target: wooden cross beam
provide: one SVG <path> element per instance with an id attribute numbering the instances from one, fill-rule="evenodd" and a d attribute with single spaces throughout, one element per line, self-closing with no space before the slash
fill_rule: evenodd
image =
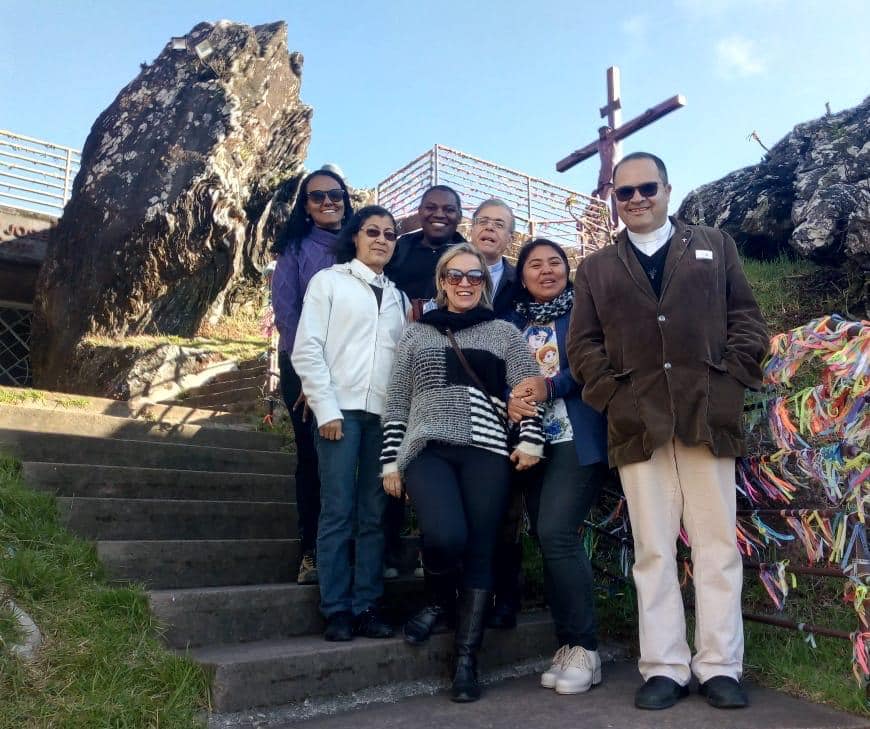
<path id="1" fill-rule="evenodd" d="M 607 72 L 608 88 L 608 104 L 600 109 L 601 117 L 608 117 L 608 124 L 611 130 L 608 134 L 609 138 L 617 144 L 630 135 L 656 121 L 669 113 L 686 105 L 686 98 L 681 95 L 676 95 L 648 109 L 638 116 L 621 125 L 621 102 L 619 86 L 619 67 L 610 67 Z M 595 141 L 571 153 L 556 164 L 556 170 L 563 173 L 580 162 L 598 153 L 599 142 Z M 614 162 L 619 161 L 617 156 Z"/>

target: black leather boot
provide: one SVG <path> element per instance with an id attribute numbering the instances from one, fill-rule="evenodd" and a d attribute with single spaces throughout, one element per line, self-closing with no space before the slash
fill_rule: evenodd
<path id="1" fill-rule="evenodd" d="M 405 623 L 403 630 L 405 641 L 412 645 L 418 645 L 428 641 L 431 635 L 446 632 L 455 624 L 456 596 L 456 571 L 452 570 L 440 573 L 427 570 L 425 576 L 425 590 L 427 602 L 426 606 Z"/>
<path id="2" fill-rule="evenodd" d="M 494 584 L 494 601 L 487 613 L 486 627 L 490 629 L 507 630 L 514 629 L 517 624 L 517 615 L 520 609 L 521 601 L 522 557 L 522 543 L 511 542 L 502 544 L 496 552 L 493 562 Z"/>
<path id="3" fill-rule="evenodd" d="M 458 610 L 458 625 L 455 637 L 456 665 L 452 687 L 452 700 L 456 702 L 470 702 L 478 700 L 482 694 L 477 673 L 477 655 L 482 643 L 486 613 L 492 595 L 488 590 L 474 589 L 467 589 L 461 594 Z"/>

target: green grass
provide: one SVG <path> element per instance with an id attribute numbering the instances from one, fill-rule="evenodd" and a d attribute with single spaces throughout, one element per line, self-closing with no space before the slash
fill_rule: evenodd
<path id="1" fill-rule="evenodd" d="M 4 387 L 0 389 L 0 403 L 9 405 L 32 404 L 42 404 L 45 400 L 43 393 L 35 390 L 28 389 L 8 388 Z"/>
<path id="2" fill-rule="evenodd" d="M 5 651 L 10 645 L 14 645 L 22 641 L 23 635 L 18 623 L 11 610 L 8 606 L 0 604 L 0 651 Z"/>
<path id="3" fill-rule="evenodd" d="M 848 292 L 853 274 L 837 268 L 818 265 L 806 260 L 793 260 L 785 255 L 777 259 L 766 261 L 743 259 L 743 268 L 772 334 L 786 331 L 826 314 L 837 313 L 847 316 L 850 304 Z"/>
<path id="4" fill-rule="evenodd" d="M 207 680 L 201 669 L 186 659 L 172 655 L 162 645 L 144 593 L 138 588 L 113 588 L 106 583 L 93 546 L 71 536 L 58 523 L 54 498 L 28 490 L 21 481 L 17 462 L 0 457 L 0 581 L 19 606 L 32 617 L 44 635 L 44 644 L 34 662 L 25 662 L 0 649 L 0 728 L 94 729 L 152 727 L 186 728 L 200 726 L 198 715 L 206 708 Z M 8 628 L 0 614 L 0 635 L 9 636 Z"/>
<path id="5" fill-rule="evenodd" d="M 825 703 L 846 711 L 870 716 L 870 707 L 864 689 L 858 686 L 852 673 L 851 644 L 843 639 L 814 635 L 815 648 L 808 642 L 804 634 L 751 621 L 744 621 L 746 644 L 745 667 L 748 675 L 761 684 L 819 703 Z M 759 581 L 748 573 L 744 591 L 744 610 L 758 614 L 773 615 L 791 620 L 851 632 L 856 630 L 858 623 L 855 611 L 841 600 L 843 579 L 798 576 L 798 587 L 790 592 L 782 612 L 776 612 Z"/>
<path id="6" fill-rule="evenodd" d="M 88 402 L 85 398 L 48 393 L 33 389 L 5 387 L 0 386 L 0 404 L 13 405 L 27 405 L 59 407 L 66 409 L 82 409 L 87 407 Z"/>
<path id="7" fill-rule="evenodd" d="M 221 354 L 224 358 L 241 361 L 255 358 L 266 350 L 267 342 L 263 337 L 246 337 L 235 339 L 216 337 L 202 337 L 184 338 L 176 336 L 152 336 L 142 335 L 122 338 L 99 336 L 89 336 L 83 340 L 85 344 L 96 347 L 135 347 L 145 350 L 149 350 L 159 346 L 169 344 Z"/>

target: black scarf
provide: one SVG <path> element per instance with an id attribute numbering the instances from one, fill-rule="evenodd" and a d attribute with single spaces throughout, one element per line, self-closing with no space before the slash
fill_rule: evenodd
<path id="1" fill-rule="evenodd" d="M 428 311 L 421 318 L 421 322 L 435 327 L 442 332 L 446 329 L 456 332 L 484 322 L 493 320 L 495 316 L 492 310 L 482 306 L 478 306 L 473 309 L 462 313 L 449 312 L 447 308 L 439 308 Z"/>
<path id="2" fill-rule="evenodd" d="M 536 302 L 530 299 L 526 300 L 518 300 L 515 305 L 515 310 L 524 322 L 528 324 L 547 324 L 572 310 L 574 294 L 573 288 L 569 283 L 563 292 L 550 301 L 541 303 Z"/>

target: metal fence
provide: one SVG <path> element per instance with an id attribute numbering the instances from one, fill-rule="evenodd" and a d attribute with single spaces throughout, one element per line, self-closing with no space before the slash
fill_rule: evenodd
<path id="1" fill-rule="evenodd" d="M 580 257 L 611 242 L 610 210 L 606 203 L 590 196 L 469 155 L 442 145 L 436 145 L 378 184 L 376 194 L 378 203 L 388 209 L 400 220 L 416 213 L 423 192 L 433 185 L 444 184 L 456 189 L 463 201 L 463 213 L 468 217 L 481 201 L 494 196 L 503 200 L 513 209 L 519 231 L 527 236 L 543 236 L 558 242 L 575 256 Z"/>
<path id="2" fill-rule="evenodd" d="M 71 194 L 73 181 L 80 165 L 81 153 L 77 150 L 0 129 L 0 204 L 59 217 Z"/>
<path id="3" fill-rule="evenodd" d="M 0 302 L 0 385 L 25 387 L 32 386 L 32 372 L 30 362 L 30 340 L 32 313 L 30 308 Z"/>

